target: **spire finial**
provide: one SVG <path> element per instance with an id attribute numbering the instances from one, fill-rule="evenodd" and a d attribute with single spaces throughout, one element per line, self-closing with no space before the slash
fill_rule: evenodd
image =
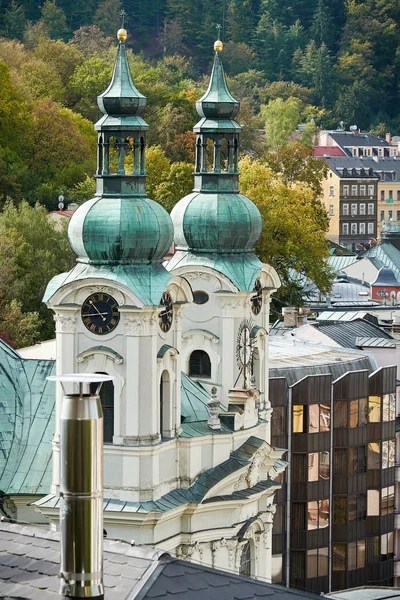
<path id="1" fill-rule="evenodd" d="M 216 26 L 217 34 L 217 39 L 215 43 L 214 44 L 214 51 L 217 52 L 221 52 L 223 48 L 223 44 L 221 40 L 220 39 L 220 35 L 222 27 L 221 24 L 217 24 Z"/>
<path id="2" fill-rule="evenodd" d="M 127 38 L 127 32 L 124 26 L 125 17 L 127 16 L 127 12 L 123 9 L 121 9 L 119 13 L 119 15 L 121 18 L 121 28 L 119 29 L 117 33 L 117 37 L 119 41 L 125 41 Z"/>

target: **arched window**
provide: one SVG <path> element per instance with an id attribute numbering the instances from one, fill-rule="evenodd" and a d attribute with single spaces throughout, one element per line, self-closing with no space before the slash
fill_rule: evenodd
<path id="1" fill-rule="evenodd" d="M 189 376 L 204 377 L 211 377 L 211 362 L 209 356 L 205 351 L 201 350 L 197 350 L 191 353 L 189 364 Z"/>
<path id="2" fill-rule="evenodd" d="M 248 540 L 243 547 L 241 555 L 240 564 L 239 575 L 245 577 L 251 577 L 251 550 L 250 543 Z"/>
<path id="3" fill-rule="evenodd" d="M 100 399 L 103 412 L 103 421 L 104 443 L 113 443 L 114 427 L 114 386 L 112 381 L 107 381 L 103 383 L 100 393 Z M 90 385 L 90 393 L 95 393 L 98 385 L 97 383 Z M 106 374 L 105 372 L 100 374 Z"/>
<path id="4" fill-rule="evenodd" d="M 170 380 L 170 377 L 168 371 L 164 370 L 162 374 L 160 380 L 160 433 L 162 438 L 169 437 L 171 436 L 171 413 L 170 415 L 171 407 Z"/>

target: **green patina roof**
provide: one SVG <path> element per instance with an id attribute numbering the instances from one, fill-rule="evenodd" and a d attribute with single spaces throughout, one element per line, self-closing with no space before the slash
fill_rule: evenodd
<path id="1" fill-rule="evenodd" d="M 209 85 L 207 90 L 203 97 L 196 102 L 196 109 L 200 117 L 208 119 L 227 120 L 233 120 L 238 113 L 240 108 L 240 104 L 230 93 L 227 86 L 222 61 L 219 52 L 215 52 L 214 62 Z M 217 129 L 220 121 L 216 121 Z"/>
<path id="2" fill-rule="evenodd" d="M 105 92 L 98 96 L 98 105 L 103 114 L 115 116 L 133 116 L 141 115 L 146 105 L 146 97 L 139 92 L 134 85 L 130 72 L 126 54 L 125 41 L 120 41 L 112 78 L 110 85 Z"/>
<path id="3" fill-rule="evenodd" d="M 223 274 L 236 286 L 239 291 L 253 291 L 255 282 L 263 265 L 257 256 L 252 253 L 235 254 L 223 253 L 195 254 L 191 252 L 177 251 L 167 265 L 169 271 L 183 267 L 189 267 L 198 268 L 201 266 L 208 267 Z"/>
<path id="4" fill-rule="evenodd" d="M 0 490 L 6 494 L 45 494 L 49 492 L 51 481 L 51 467 L 52 453 L 51 442 L 55 424 L 55 384 L 46 380 L 49 375 L 55 374 L 55 360 L 42 360 L 24 359 L 0 339 Z M 209 414 L 206 403 L 210 397 L 201 385 L 193 381 L 183 373 L 181 383 L 183 427 L 204 425 L 209 435 L 217 433 L 206 425 Z M 188 436 L 183 433 L 182 437 L 197 437 L 206 434 L 200 431 L 196 435 L 193 430 Z M 101 350 L 112 351 L 105 346 L 100 346 Z M 233 433 L 227 428 L 225 433 Z M 196 419 L 205 421 L 196 423 Z"/>
<path id="5" fill-rule="evenodd" d="M 184 423 L 190 423 L 202 421 L 206 421 L 210 415 L 207 403 L 210 399 L 210 395 L 204 387 L 199 383 L 193 380 L 184 373 L 181 374 L 181 415 Z M 211 431 L 208 427 L 209 434 Z"/>
<path id="6" fill-rule="evenodd" d="M 229 459 L 217 466 L 203 472 L 189 489 L 179 489 L 169 492 L 156 501 L 140 502 L 128 502 L 105 498 L 103 506 L 106 512 L 122 511 L 137 512 L 165 512 L 188 503 L 201 503 L 208 492 L 217 484 L 222 481 L 229 475 L 241 469 L 250 463 L 255 452 L 266 442 L 262 439 L 252 436 L 240 447 L 230 455 Z M 280 484 L 269 479 L 258 483 L 252 488 L 239 491 L 227 496 L 215 496 L 204 501 L 211 502 L 245 499 L 272 487 L 281 488 Z M 38 506 L 45 506 L 58 509 L 59 499 L 52 494 L 34 503 Z"/>
<path id="7" fill-rule="evenodd" d="M 161 264 L 139 265 L 94 265 L 82 263 L 78 263 L 69 273 L 64 273 L 55 277 L 49 282 L 44 295 L 43 301 L 47 303 L 57 290 L 73 281 L 98 278 L 109 280 L 117 284 L 121 284 L 131 290 L 142 303 L 146 306 L 157 306 L 159 303 L 166 286 L 172 276 Z"/>
<path id="8" fill-rule="evenodd" d="M 51 481 L 51 439 L 54 431 L 55 391 L 55 384 L 46 380 L 47 376 L 55 374 L 55 361 L 43 360 L 23 359 L 5 343 L 0 340 L 0 490 L 7 494 L 39 494 L 48 493 Z"/>
<path id="9" fill-rule="evenodd" d="M 100 197 L 88 201 L 76 210 L 70 222 L 68 233 L 70 245 L 75 253 L 81 261 L 90 262 L 94 264 L 145 263 L 161 261 L 170 248 L 173 237 L 173 226 L 169 215 L 161 205 L 147 198 L 141 197 L 126 197 L 104 198 Z"/>
<path id="10" fill-rule="evenodd" d="M 233 193 L 209 193 L 193 192 L 181 200 L 174 208 L 171 215 L 174 224 L 175 234 L 174 239 L 178 249 L 188 249 L 197 253 L 224 252 L 247 252 L 253 250 L 261 234 L 262 228 L 262 219 L 258 208 L 244 195 Z"/>

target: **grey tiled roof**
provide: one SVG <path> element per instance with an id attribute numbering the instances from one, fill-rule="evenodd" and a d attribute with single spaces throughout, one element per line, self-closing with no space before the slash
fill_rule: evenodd
<path id="1" fill-rule="evenodd" d="M 58 576 L 60 566 L 59 535 L 43 528 L 0 522 L 0 597 L 7 596 L 32 600 L 57 600 L 59 596 L 60 580 Z M 126 598 L 132 598 L 131 592 L 138 582 L 144 580 L 156 561 L 162 556 L 162 552 L 142 547 L 135 547 L 125 542 L 104 540 L 104 583 L 107 600 L 122 600 Z"/>
<path id="2" fill-rule="evenodd" d="M 335 142 L 342 148 L 353 146 L 363 146 L 386 147 L 390 148 L 390 144 L 384 140 L 372 134 L 366 133 L 355 134 L 350 132 L 333 132 L 329 134 Z"/>
<path id="3" fill-rule="evenodd" d="M 378 337 L 387 340 L 392 340 L 393 338 L 382 329 L 362 319 L 355 319 L 357 320 L 346 322 L 340 322 L 332 324 L 319 326 L 318 330 L 329 337 L 343 347 L 348 348 L 357 348 L 357 338 L 365 337 L 366 338 L 376 338 Z"/>
<path id="4" fill-rule="evenodd" d="M 173 600 L 255 600 L 266 598 L 273 600 L 296 600 L 302 598 L 310 598 L 316 600 L 318 596 L 304 592 L 247 578 L 194 563 L 189 563 L 179 559 L 166 560 L 161 559 L 160 564 L 141 591 L 135 600 L 148 600 L 152 599 Z"/>
<path id="5" fill-rule="evenodd" d="M 316 595 L 250 579 L 201 565 L 173 558 L 169 554 L 119 541 L 104 540 L 104 580 L 106 600 L 147 600 L 161 598 L 165 600 L 255 600 L 265 598 L 272 600 L 298 600 L 305 598 L 317 600 Z M 60 584 L 58 577 L 60 556 L 59 547 L 59 535 L 42 528 L 0 522 L 0 597 L 8 596 L 30 600 L 55 600 L 60 597 L 58 593 Z"/>

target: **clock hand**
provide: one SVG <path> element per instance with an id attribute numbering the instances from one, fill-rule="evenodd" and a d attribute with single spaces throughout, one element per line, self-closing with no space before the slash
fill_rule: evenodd
<path id="1" fill-rule="evenodd" d="M 102 316 L 102 315 L 106 315 L 109 313 L 105 312 L 101 313 L 100 312 L 98 313 L 84 313 L 84 316 L 98 316 L 98 314 Z"/>
<path id="2" fill-rule="evenodd" d="M 89 300 L 89 304 L 91 304 L 91 305 L 97 313 L 97 314 L 101 316 L 103 321 L 107 320 L 105 319 L 97 308 L 95 304 L 94 304 L 92 300 Z"/>

